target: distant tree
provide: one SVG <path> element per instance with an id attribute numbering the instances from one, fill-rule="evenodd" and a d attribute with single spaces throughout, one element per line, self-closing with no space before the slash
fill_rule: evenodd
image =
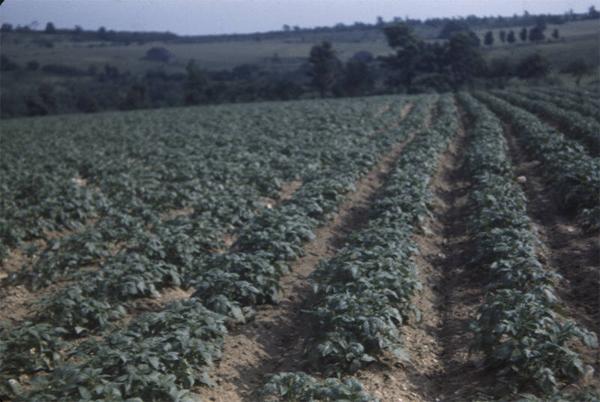
<path id="1" fill-rule="evenodd" d="M 537 53 L 524 57 L 518 64 L 516 68 L 516 72 L 519 78 L 524 79 L 532 79 L 543 78 L 549 73 L 550 69 L 550 65 L 547 59 L 538 53 Z"/>
<path id="2" fill-rule="evenodd" d="M 451 20 L 446 23 L 440 32 L 438 37 L 441 39 L 450 39 L 453 34 L 461 32 L 470 31 L 469 27 L 466 22 L 462 21 Z"/>
<path id="3" fill-rule="evenodd" d="M 514 31 L 512 30 L 508 32 L 506 40 L 510 44 L 514 43 L 516 41 L 516 37 Z"/>
<path id="4" fill-rule="evenodd" d="M 81 26 L 77 25 L 75 25 L 73 32 L 74 34 L 78 35 L 82 33 L 83 33 L 83 28 Z"/>
<path id="5" fill-rule="evenodd" d="M 502 30 L 500 30 L 499 33 L 499 38 L 502 43 L 505 43 L 506 41 L 506 31 Z"/>
<path id="6" fill-rule="evenodd" d="M 494 42 L 494 38 L 493 33 L 492 31 L 487 31 L 484 37 L 484 44 L 487 46 L 492 46 Z"/>
<path id="7" fill-rule="evenodd" d="M 106 40 L 107 38 L 107 31 L 105 27 L 103 26 L 102 26 L 98 29 L 97 34 L 99 39 L 102 40 Z"/>
<path id="8" fill-rule="evenodd" d="M 301 30 L 300 26 L 295 25 L 294 27 L 293 25 L 293 29 L 296 33 L 297 32 Z"/>
<path id="9" fill-rule="evenodd" d="M 99 110 L 98 104 L 96 98 L 85 92 L 83 92 L 78 95 L 75 103 L 75 107 L 80 111 L 84 113 L 93 113 Z"/>
<path id="10" fill-rule="evenodd" d="M 398 23 L 384 28 L 384 33 L 387 39 L 388 45 L 396 51 L 396 55 L 385 59 L 386 64 L 392 69 L 398 71 L 398 82 L 409 88 L 417 73 L 418 68 L 422 56 L 423 44 L 421 40 L 415 35 L 412 28 L 407 23 Z"/>
<path id="11" fill-rule="evenodd" d="M 14 62 L 7 57 L 7 56 L 3 54 L 4 55 L 0 55 L 0 71 L 13 71 L 19 69 L 19 65 Z"/>
<path id="12" fill-rule="evenodd" d="M 559 31 L 558 29 L 554 29 L 552 32 L 552 37 L 553 39 L 558 40 L 560 36 Z"/>
<path id="13" fill-rule="evenodd" d="M 49 34 L 53 34 L 56 33 L 56 29 L 53 23 L 52 22 L 48 22 L 46 25 L 45 29 L 45 33 Z"/>
<path id="14" fill-rule="evenodd" d="M 244 80 L 249 80 L 255 77 L 255 76 L 260 70 L 259 66 L 252 64 L 244 64 L 236 66 L 232 69 L 232 73 L 234 78 Z"/>
<path id="15" fill-rule="evenodd" d="M 529 34 L 528 37 L 530 42 L 539 42 L 545 40 L 544 30 L 543 26 L 537 25 L 535 26 L 529 30 Z"/>
<path id="16" fill-rule="evenodd" d="M 131 86 L 127 92 L 125 97 L 119 106 L 119 109 L 124 110 L 130 110 L 142 108 L 147 106 L 146 95 L 146 89 L 144 85 L 138 83 Z"/>
<path id="17" fill-rule="evenodd" d="M 144 59 L 146 60 L 153 61 L 162 62 L 166 63 L 172 60 L 173 56 L 171 52 L 167 49 L 163 47 L 153 47 L 146 51 Z"/>
<path id="18" fill-rule="evenodd" d="M 566 66 L 560 71 L 563 73 L 569 74 L 574 77 L 576 81 L 576 85 L 579 86 L 582 78 L 586 75 L 591 74 L 594 69 L 589 65 L 582 59 L 578 59 L 573 61 Z"/>
<path id="19" fill-rule="evenodd" d="M 359 60 L 352 59 L 347 62 L 345 67 L 343 85 L 345 93 L 352 96 L 357 95 L 364 94 L 373 88 L 374 81 L 370 72 L 368 64 Z"/>
<path id="20" fill-rule="evenodd" d="M 38 61 L 32 60 L 27 63 L 27 69 L 31 71 L 35 71 L 38 70 L 40 65 Z"/>
<path id="21" fill-rule="evenodd" d="M 205 74 L 196 64 L 194 60 L 190 60 L 186 67 L 187 76 L 184 84 L 185 100 L 184 98 L 186 104 L 191 105 L 198 104 L 206 100 L 206 93 L 208 82 Z"/>
<path id="22" fill-rule="evenodd" d="M 595 7 L 593 5 L 589 7 L 588 12 L 588 18 L 591 19 L 600 19 L 600 12 L 597 11 Z"/>
<path id="23" fill-rule="evenodd" d="M 312 78 L 312 85 L 318 89 L 322 98 L 331 90 L 338 79 L 341 68 L 341 63 L 337 57 L 330 43 L 325 41 L 320 45 L 316 45 L 312 47 L 309 57 L 309 61 L 311 68 L 309 74 Z"/>
<path id="24" fill-rule="evenodd" d="M 447 58 L 450 66 L 451 78 L 455 85 L 459 87 L 471 81 L 475 77 L 482 74 L 485 70 L 485 61 L 480 50 L 470 35 L 466 33 L 459 33 L 453 35 L 448 44 Z"/>
<path id="25" fill-rule="evenodd" d="M 290 32 L 291 30 L 291 29 L 290 25 L 286 24 L 284 24 L 282 28 L 283 31 L 286 32 Z"/>
<path id="26" fill-rule="evenodd" d="M 362 50 L 364 51 L 359 51 L 355 53 L 354 54 L 351 58 L 351 60 L 362 61 L 360 62 L 368 63 L 372 62 L 374 59 L 374 57 L 372 53 L 367 51 Z"/>
<path id="27" fill-rule="evenodd" d="M 540 28 L 543 31 L 547 29 L 547 25 L 546 16 L 544 15 L 540 15 L 536 17 L 535 22 L 535 26 Z"/>
<path id="28" fill-rule="evenodd" d="M 385 24 L 384 20 L 381 16 L 377 16 L 376 21 L 376 26 L 381 27 L 383 27 Z"/>
<path id="29" fill-rule="evenodd" d="M 468 37 L 468 38 L 472 46 L 479 47 L 481 44 L 481 40 L 478 35 L 474 32 L 470 30 L 462 32 Z"/>
<path id="30" fill-rule="evenodd" d="M 520 31 L 519 33 L 519 37 L 521 41 L 522 42 L 526 42 L 528 37 L 528 32 L 527 28 L 523 27 Z"/>
<path id="31" fill-rule="evenodd" d="M 0 32 L 9 32 L 13 31 L 13 27 L 12 24 L 8 23 L 3 23 L 0 28 Z"/>

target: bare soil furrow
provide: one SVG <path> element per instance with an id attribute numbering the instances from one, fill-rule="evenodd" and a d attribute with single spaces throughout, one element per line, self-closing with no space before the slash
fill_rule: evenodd
<path id="1" fill-rule="evenodd" d="M 411 359 L 409 363 L 397 363 L 393 358 L 359 374 L 358 378 L 372 394 L 384 401 L 458 401 L 469 400 L 482 389 L 486 389 L 491 381 L 477 358 L 468 351 L 473 339 L 468 326 L 483 298 L 482 279 L 478 274 L 477 268 L 469 265 L 471 245 L 466 226 L 469 213 L 468 207 L 469 175 L 462 166 L 467 139 L 466 130 L 461 128 L 447 150 L 440 158 L 437 172 L 431 183 L 434 198 L 432 204 L 432 216 L 424 223 L 422 232 L 413 237 L 420 251 L 415 259 L 423 289 L 415 299 L 415 304 L 422 314 L 422 321 L 405 327 L 402 337 Z"/>
<path id="2" fill-rule="evenodd" d="M 334 219 L 324 226 L 316 230 L 314 239 L 305 246 L 305 255 L 293 263 L 291 273 L 282 279 L 281 302 L 275 306 L 265 306 L 258 311 L 255 321 L 232 332 L 225 340 L 223 359 L 214 372 L 217 384 L 215 388 L 200 388 L 196 390 L 203 398 L 213 401 L 231 402 L 238 401 L 255 401 L 257 397 L 255 393 L 264 382 L 266 376 L 277 372 L 302 370 L 303 341 L 309 336 L 310 329 L 305 320 L 303 309 L 309 305 L 312 291 L 308 278 L 320 261 L 332 257 L 343 244 L 343 239 L 366 223 L 366 218 L 370 203 L 404 148 L 415 137 L 413 132 L 408 139 L 396 145 L 386 153 L 374 168 L 357 182 L 355 191 L 351 193 L 340 207 Z M 407 108 L 402 117 L 409 113 Z"/>

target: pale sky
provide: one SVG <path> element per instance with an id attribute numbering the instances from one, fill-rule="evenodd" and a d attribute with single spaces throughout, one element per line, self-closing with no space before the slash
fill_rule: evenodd
<path id="1" fill-rule="evenodd" d="M 203 34 L 242 33 L 282 29 L 282 24 L 297 25 L 302 27 L 329 26 L 339 22 L 350 24 L 356 21 L 373 23 L 378 15 L 389 21 L 394 16 L 417 18 L 476 15 L 506 15 L 521 14 L 525 9 L 531 13 L 562 13 L 570 9 L 579 12 L 585 12 L 591 4 L 600 10 L 600 0 L 5 0 L 0 7 L 0 22 L 25 25 L 36 22 L 41 29 L 51 20 L 57 27 L 68 28 L 79 25 L 86 29 L 95 29 L 104 26 L 108 29 L 150 31 L 169 31 L 179 34 Z"/>

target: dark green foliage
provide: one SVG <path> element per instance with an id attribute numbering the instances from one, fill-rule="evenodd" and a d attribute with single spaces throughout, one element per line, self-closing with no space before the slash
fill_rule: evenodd
<path id="1" fill-rule="evenodd" d="M 564 67 L 560 72 L 565 73 L 572 75 L 575 79 L 578 86 L 579 86 L 582 78 L 587 75 L 592 74 L 593 70 L 591 66 L 587 64 L 584 60 L 580 59 L 581 60 L 576 60 L 572 61 Z"/>
<path id="2" fill-rule="evenodd" d="M 346 94 L 353 96 L 369 93 L 374 84 L 374 80 L 366 62 L 358 60 L 350 60 L 345 64 L 343 86 Z"/>
<path id="3" fill-rule="evenodd" d="M 524 94 L 529 94 L 529 90 L 522 95 L 511 92 L 495 93 L 514 104 L 524 108 L 529 111 L 537 114 L 544 118 L 549 119 L 557 123 L 561 130 L 566 135 L 582 143 L 589 150 L 592 155 L 596 156 L 600 155 L 600 122 L 591 117 L 587 117 L 574 110 L 566 110 L 560 105 L 555 105 L 547 99 L 528 99 Z"/>
<path id="4" fill-rule="evenodd" d="M 262 394 L 265 402 L 333 402 L 337 401 L 368 402 L 376 402 L 378 400 L 364 392 L 360 383 L 353 379 L 347 379 L 343 381 L 333 378 L 326 379 L 320 382 L 314 378 L 303 373 L 280 373 L 272 376 L 262 390 Z"/>
<path id="5" fill-rule="evenodd" d="M 207 84 L 207 80 L 203 71 L 199 69 L 193 60 L 190 60 L 186 67 L 187 77 L 184 85 L 185 93 L 185 104 L 192 105 L 200 103 L 205 99 L 205 93 Z"/>
<path id="6" fill-rule="evenodd" d="M 342 66 L 333 49 L 331 43 L 326 41 L 321 44 L 313 46 L 311 49 L 309 57 L 309 62 L 311 65 L 311 70 L 309 74 L 312 78 L 311 84 L 319 91 L 322 98 L 333 88 L 341 74 Z"/>
<path id="7" fill-rule="evenodd" d="M 507 35 L 507 37 L 506 39 L 509 44 L 512 44 L 516 42 L 516 36 L 513 30 L 510 30 Z"/>
<path id="8" fill-rule="evenodd" d="M 0 54 L 0 71 L 12 71 L 17 70 L 21 67 L 13 61 L 9 59 L 6 55 L 2 54 L 1 56 Z"/>
<path id="9" fill-rule="evenodd" d="M 55 367 L 34 376 L 26 400 L 70 400 L 76 395 L 84 399 L 141 397 L 145 400 L 182 400 L 193 383 L 221 349 L 218 332 L 189 346 L 203 356 L 197 357 L 175 341 L 192 324 L 202 325 L 211 316 L 221 324 L 246 321 L 257 304 L 277 302 L 278 280 L 289 268 L 289 262 L 301 255 L 301 245 L 312 237 L 314 229 L 331 217 L 358 177 L 372 167 L 381 153 L 406 136 L 405 126 L 383 130 L 396 122 L 403 103 L 389 98 L 383 103 L 364 98 L 353 101 L 299 103 L 296 108 L 281 108 L 274 104 L 236 108 L 190 109 L 177 111 L 179 126 L 163 116 L 134 113 L 107 116 L 105 136 L 97 138 L 95 128 L 86 127 L 79 116 L 70 130 L 63 119 L 57 122 L 57 137 L 52 136 L 49 121 L 38 127 L 56 147 L 69 146 L 72 153 L 86 157 L 61 158 L 55 167 L 52 161 L 63 153 L 43 154 L 50 184 L 65 182 L 93 198 L 91 213 L 81 213 L 81 204 L 74 204 L 81 221 L 72 227 L 78 231 L 48 243 L 39 257 L 9 281 L 39 288 L 66 277 L 75 283 L 41 301 L 35 322 L 65 326 L 60 333 L 49 332 L 53 341 L 85 335 L 91 340 L 79 346 Z M 187 316 L 179 310 L 146 316 L 166 325 L 149 331 L 139 326 L 148 318 L 135 318 L 126 330 L 114 327 L 134 298 L 158 296 L 166 287 L 195 288 L 197 316 Z M 27 148 L 24 160 L 13 158 L 1 167 L 12 172 L 1 185 L 28 201 L 29 209 L 46 199 L 44 169 L 31 162 L 30 155 L 37 157 L 40 152 L 21 136 L 9 137 L 10 149 Z M 276 202 L 282 182 L 300 178 L 303 184 L 290 199 L 274 208 L 259 202 L 265 196 Z M 39 222 L 25 222 L 7 227 L 5 238 L 17 243 L 21 240 L 11 229 L 33 230 Z M 240 236 L 230 251 L 224 251 L 223 234 L 237 231 Z M 416 100 L 411 122 L 420 121 L 427 99 Z M 149 133 L 143 130 L 121 135 L 138 118 L 143 119 Z M 22 171 L 40 175 L 40 181 L 21 187 Z M 182 216 L 160 216 L 168 210 L 190 206 L 194 209 Z M 238 124 L 240 114 L 255 121 L 254 129 Z M 17 222 L 22 217 L 7 210 L 5 218 Z M 92 341 L 97 334 L 105 335 L 105 341 Z M 96 219 L 91 226 L 83 226 L 92 215 Z M 182 350 L 175 355 L 164 354 L 165 350 Z M 14 367 L 5 372 L 16 379 Z M 45 237 L 44 231 L 37 228 L 40 239 Z M 181 316 L 181 323 L 169 321 Z M 0 349 L 7 344 L 2 336 Z M 21 169 L 21 163 L 27 163 L 28 169 Z"/>
<path id="10" fill-rule="evenodd" d="M 104 341 L 87 340 L 74 351 L 80 362 L 63 365 L 47 376 L 36 378 L 23 400 L 32 401 L 63 400 L 77 398 L 92 400 L 117 397 L 125 399 L 135 397 L 145 401 L 182 401 L 186 394 L 182 389 L 189 389 L 196 383 L 208 381 L 203 372 L 219 356 L 226 330 L 221 316 L 206 310 L 196 299 L 173 303 L 160 313 L 148 313 L 139 317 L 125 329 L 115 331 Z"/>
<path id="11" fill-rule="evenodd" d="M 527 151 L 544 163 L 544 170 L 552 181 L 557 199 L 565 212 L 579 215 L 584 214 L 587 209 L 595 208 L 600 204 L 597 196 L 600 192 L 600 166 L 595 158 L 588 156 L 580 144 L 566 138 L 560 133 L 551 127 L 541 122 L 537 117 L 522 109 L 515 107 L 504 101 L 486 94 L 478 93 L 478 97 L 486 102 L 492 109 L 508 119 L 516 132 L 520 135 L 522 143 Z"/>
<path id="12" fill-rule="evenodd" d="M 144 59 L 148 60 L 166 63 L 172 60 L 173 56 L 171 52 L 167 49 L 163 47 L 153 47 L 147 50 Z"/>
<path id="13" fill-rule="evenodd" d="M 307 347 L 309 360 L 321 370 L 331 373 L 355 371 L 373 361 L 386 350 L 396 354 L 399 359 L 407 359 L 401 346 L 399 330 L 411 316 L 418 315 L 411 300 L 420 286 L 416 278 L 415 266 L 410 258 L 416 249 L 410 238 L 428 212 L 428 182 L 436 167 L 436 156 L 440 154 L 457 128 L 456 110 L 449 97 L 441 101 L 440 114 L 433 128 L 418 133 L 416 139 L 407 146 L 375 203 L 374 210 L 367 227 L 351 237 L 345 247 L 332 259 L 318 267 L 312 277 L 318 301 L 310 313 L 314 328 L 314 339 L 310 340 Z M 407 170 L 414 174 L 406 175 Z"/>
<path id="14" fill-rule="evenodd" d="M 557 392 L 561 381 L 577 381 L 585 372 L 579 354 L 568 347 L 574 338 L 578 338 L 591 347 L 597 347 L 597 337 L 558 315 L 553 284 L 558 278 L 557 274 L 548 271 L 537 258 L 536 248 L 539 241 L 531 229 L 532 225 L 527 214 L 527 203 L 525 195 L 514 179 L 500 121 L 490 111 L 467 95 L 462 95 L 461 100 L 474 120 L 472 144 L 468 152 L 467 165 L 474 175 L 475 183 L 471 197 L 474 213 L 469 222 L 469 229 L 475 239 L 476 251 L 474 263 L 483 268 L 487 279 L 485 300 L 472 327 L 476 334 L 476 347 L 482 350 L 490 367 L 495 369 L 506 386 L 515 391 L 531 388 L 532 382 L 543 395 L 551 395 Z M 500 108 L 500 104 L 494 104 L 494 108 Z"/>
<path id="15" fill-rule="evenodd" d="M 527 32 L 528 34 L 527 28 L 523 27 L 519 32 L 519 37 L 522 43 L 527 41 Z"/>
<path id="16" fill-rule="evenodd" d="M 519 78 L 524 79 L 537 79 L 545 77 L 549 73 L 550 69 L 550 65 L 547 59 L 539 53 L 535 53 L 522 59 L 516 66 L 516 73 Z"/>
<path id="17" fill-rule="evenodd" d="M 530 42 L 537 42 L 545 40 L 545 36 L 544 32 L 545 28 L 544 26 L 537 25 L 535 26 L 529 30 L 529 33 L 528 38 Z"/>

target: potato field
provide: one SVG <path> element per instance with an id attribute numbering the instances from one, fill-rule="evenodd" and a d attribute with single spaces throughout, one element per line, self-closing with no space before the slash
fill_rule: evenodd
<path id="1" fill-rule="evenodd" d="M 600 96 L 591 92 L 541 87 L 532 89 L 431 95 L 397 96 L 243 104 L 4 120 L 0 122 L 0 401 L 362 401 L 599 401 L 600 363 L 597 337 L 600 327 Z"/>

